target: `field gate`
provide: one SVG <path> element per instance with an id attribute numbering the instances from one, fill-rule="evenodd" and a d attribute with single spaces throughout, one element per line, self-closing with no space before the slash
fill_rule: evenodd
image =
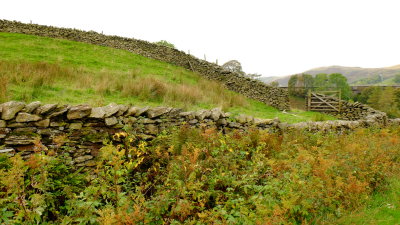
<path id="1" fill-rule="evenodd" d="M 341 112 L 341 91 L 322 91 L 314 92 L 310 90 L 308 91 L 307 100 L 307 111 L 328 112 Z"/>

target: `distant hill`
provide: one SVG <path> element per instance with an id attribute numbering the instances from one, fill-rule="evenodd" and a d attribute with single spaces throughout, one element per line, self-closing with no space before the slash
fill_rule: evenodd
<path id="1" fill-rule="evenodd" d="M 393 78 L 395 75 L 400 73 L 400 64 L 395 66 L 380 68 L 368 68 L 354 67 L 334 66 L 322 67 L 316 68 L 302 72 L 303 73 L 314 75 L 321 73 L 331 74 L 332 73 L 340 73 L 347 77 L 349 83 L 352 84 L 357 85 L 376 84 L 374 85 L 384 84 L 388 85 L 393 83 Z M 263 81 L 269 83 L 273 81 L 278 81 L 281 86 L 287 86 L 289 79 L 291 75 L 274 79 L 270 79 L 273 77 L 264 77 L 259 79 Z"/>

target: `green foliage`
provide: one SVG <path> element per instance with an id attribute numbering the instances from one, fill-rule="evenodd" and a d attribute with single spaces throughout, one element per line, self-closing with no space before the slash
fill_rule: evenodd
<path id="1" fill-rule="evenodd" d="M 396 74 L 394 78 L 394 82 L 397 84 L 400 84 L 400 74 Z"/>
<path id="2" fill-rule="evenodd" d="M 400 90 L 392 87 L 382 87 L 377 86 L 373 87 L 369 87 L 363 90 L 359 95 L 355 97 L 355 100 L 369 105 L 374 108 L 385 112 L 391 117 L 400 117 Z"/>
<path id="3" fill-rule="evenodd" d="M 161 46 L 163 46 L 171 48 L 175 48 L 174 44 L 171 43 L 165 40 L 161 40 L 157 42 L 154 43 Z"/>
<path id="4" fill-rule="evenodd" d="M 320 91 L 336 90 L 340 90 L 342 98 L 348 100 L 352 95 L 351 89 L 347 81 L 347 78 L 345 77 L 341 74 L 337 73 L 332 73 L 334 74 L 317 74 L 314 79 L 315 90 Z"/>
<path id="5" fill-rule="evenodd" d="M 115 134 L 112 142 L 101 149 L 94 168 L 86 172 L 72 170 L 68 156 L 53 156 L 37 153 L 24 162 L 19 155 L 9 159 L 1 158 L 0 163 L 0 222 L 6 224 L 166 224 L 254 224 L 258 223 L 277 224 L 306 224 L 341 216 L 358 207 L 373 193 L 378 190 L 392 172 L 399 168 L 400 148 L 400 131 L 398 127 L 387 129 L 362 129 L 350 134 L 314 134 L 298 131 L 282 135 L 256 130 L 245 132 L 236 131 L 223 134 L 213 129 L 194 129 L 184 126 L 168 135 L 166 131 L 150 142 L 139 141 L 135 135 L 123 132 Z"/>
<path id="6" fill-rule="evenodd" d="M 309 89 L 313 89 L 312 88 L 314 85 L 314 77 L 313 79 L 312 75 L 306 74 L 301 74 L 299 75 L 294 75 L 290 77 L 288 84 L 288 90 L 290 95 L 295 96 L 301 97 L 305 97 Z"/>

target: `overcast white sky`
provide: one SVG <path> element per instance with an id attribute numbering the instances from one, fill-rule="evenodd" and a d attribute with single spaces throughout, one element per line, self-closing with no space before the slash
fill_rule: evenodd
<path id="1" fill-rule="evenodd" d="M 282 76 L 301 72 L 316 67 L 333 65 L 371 67 L 384 67 L 400 64 L 400 0 L 244 0 L 204 0 L 200 1 L 186 0 L 134 0 L 128 1 L 116 0 L 112 1 L 72 0 L 6 0 L 1 2 L 0 11 L 0 19 L 5 19 L 86 30 L 90 30 L 151 41 L 166 40 L 174 44 L 179 49 L 201 58 L 205 55 L 209 62 L 218 59 L 219 65 L 233 58 L 240 61 L 246 73 L 259 73 L 265 76 Z"/>

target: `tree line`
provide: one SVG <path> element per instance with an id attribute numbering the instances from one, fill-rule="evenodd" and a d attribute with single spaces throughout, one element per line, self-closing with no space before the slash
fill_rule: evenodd
<path id="1" fill-rule="evenodd" d="M 322 73 L 315 76 L 315 77 L 309 74 L 300 74 L 291 76 L 288 82 L 288 88 L 289 94 L 294 96 L 305 97 L 309 90 L 315 91 L 340 90 L 343 99 L 350 99 L 352 96 L 351 88 L 348 83 L 346 77 L 339 73 L 328 74 Z"/>

